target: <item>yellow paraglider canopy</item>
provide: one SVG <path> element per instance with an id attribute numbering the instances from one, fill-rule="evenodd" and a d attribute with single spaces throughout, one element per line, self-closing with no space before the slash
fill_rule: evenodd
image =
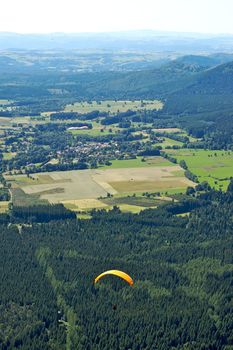
<path id="1" fill-rule="evenodd" d="M 131 277 L 126 273 L 122 271 L 118 270 L 109 270 L 107 271 L 106 271 L 102 273 L 98 276 L 95 279 L 94 283 L 96 284 L 98 281 L 98 280 L 107 275 L 115 275 L 123 279 L 127 282 L 132 286 L 134 283 Z"/>

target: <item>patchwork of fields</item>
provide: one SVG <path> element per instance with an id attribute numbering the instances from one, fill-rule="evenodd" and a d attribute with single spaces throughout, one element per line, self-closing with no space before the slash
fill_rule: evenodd
<path id="1" fill-rule="evenodd" d="M 19 175 L 6 176 L 7 181 L 11 183 L 11 188 L 13 203 L 17 205 L 26 205 L 50 203 L 64 203 L 68 208 L 78 211 L 87 211 L 93 208 L 109 208 L 115 205 L 119 205 L 123 211 L 137 212 L 147 207 L 153 207 L 161 203 L 161 197 L 158 203 L 153 194 L 160 192 L 163 196 L 184 192 L 188 186 L 196 185 L 184 176 L 184 170 L 178 165 L 181 160 L 185 161 L 190 171 L 198 176 L 199 182 L 206 181 L 214 188 L 226 190 L 233 173 L 233 151 L 215 151 L 192 149 L 184 149 L 182 137 L 186 136 L 192 144 L 199 140 L 188 135 L 184 130 L 177 128 L 153 128 L 152 130 L 159 136 L 155 146 L 161 146 L 164 152 L 177 159 L 176 165 L 161 157 L 135 157 L 135 159 L 121 160 L 112 160 L 110 166 L 103 166 L 97 169 L 90 169 L 78 171 L 60 171 L 34 174 L 29 176 Z M 143 110 L 158 110 L 163 107 L 163 103 L 157 100 L 129 101 L 124 101 L 104 100 L 106 101 L 78 102 L 66 106 L 64 111 L 69 112 L 87 113 L 97 110 L 101 112 L 111 112 L 112 115 L 130 110 L 138 111 Z M 3 149 L 5 130 L 16 128 L 16 131 L 20 130 L 17 124 L 25 124 L 32 125 L 49 122 L 51 112 L 44 112 L 41 119 L 27 116 L 12 118 L 0 117 L 0 144 Z M 92 129 L 80 130 L 69 130 L 69 125 L 74 120 L 60 120 L 55 122 L 65 125 L 67 131 L 75 135 L 84 134 L 95 136 L 120 133 L 121 129 L 118 125 L 101 125 L 101 116 L 96 120 L 91 120 Z M 150 140 L 150 134 L 147 129 L 148 125 L 152 128 L 152 123 L 144 125 L 145 129 L 140 129 L 132 133 L 134 135 L 143 134 L 142 143 Z M 18 154 L 12 149 L 7 146 L 2 154 L 5 161 L 9 161 Z M 8 205 L 2 203 L 0 211 L 5 211 Z M 140 128 L 142 123 L 133 122 L 132 126 Z M 58 164 L 59 160 L 54 158 L 48 163 Z M 152 194 L 152 198 L 145 199 L 148 193 Z M 9 103 L 6 99 L 1 103 Z M 76 122 L 83 122 L 77 118 Z"/>
<path id="2" fill-rule="evenodd" d="M 151 157 L 145 163 L 134 159 L 136 166 L 134 167 L 131 161 L 118 161 L 118 167 L 113 166 L 108 168 L 42 173 L 44 174 L 34 174 L 29 177 L 25 175 L 6 176 L 7 180 L 11 183 L 13 194 L 13 201 L 17 202 L 17 197 L 25 195 L 28 200 L 35 198 L 36 201 L 40 200 L 52 203 L 62 203 L 74 210 L 85 210 L 93 208 L 107 207 L 115 204 L 101 200 L 111 195 L 118 197 L 123 197 L 135 195 L 140 195 L 146 192 L 159 192 L 163 193 L 171 191 L 184 191 L 186 187 L 194 184 L 183 176 L 183 172 L 179 165 L 175 165 L 160 157 Z M 144 207 L 142 202 L 128 201 L 121 203 L 127 209 L 135 210 L 141 206 L 140 210 Z M 146 207 L 157 205 L 156 201 L 152 201 L 151 204 L 147 203 Z M 137 207 L 136 209 L 129 206 Z"/>
<path id="3" fill-rule="evenodd" d="M 112 187 L 116 193 L 143 192 L 154 192 L 164 190 L 171 188 L 187 187 L 190 181 L 182 176 L 176 176 L 176 172 L 180 170 L 180 166 L 160 166 L 158 167 L 153 167 L 137 168 L 135 171 L 135 168 L 109 169 L 102 171 L 96 172 L 94 179 L 97 183 L 104 184 L 106 183 Z"/>

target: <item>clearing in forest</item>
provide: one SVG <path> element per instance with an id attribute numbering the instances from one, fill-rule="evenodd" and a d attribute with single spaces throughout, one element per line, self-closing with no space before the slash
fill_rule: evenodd
<path id="1" fill-rule="evenodd" d="M 69 112 L 88 113 L 97 110 L 101 112 L 109 112 L 113 114 L 120 112 L 125 112 L 131 110 L 137 111 L 146 109 L 147 110 L 158 110 L 162 109 L 163 105 L 162 101 L 156 100 L 137 100 L 133 101 L 127 100 L 116 101 L 112 100 L 107 100 L 103 101 L 86 101 L 73 103 L 66 106 L 64 112 Z"/>
<path id="2" fill-rule="evenodd" d="M 145 192 L 157 192 L 166 193 L 184 191 L 186 187 L 194 184 L 184 177 L 184 173 L 179 165 L 175 165 L 160 157 L 152 157 L 144 162 L 137 162 L 135 168 L 129 161 L 117 161 L 122 163 L 122 167 L 114 168 L 116 167 L 83 170 L 63 171 L 36 174 L 30 175 L 30 177 L 19 175 L 11 176 L 7 176 L 7 180 L 11 183 L 15 201 L 17 201 L 17 192 L 20 196 L 24 193 L 27 200 L 31 197 L 40 200 L 56 203 L 62 202 L 67 206 L 74 209 L 101 208 L 112 204 L 101 201 L 101 198 L 105 198 L 110 195 L 122 197 L 131 196 L 135 193 L 136 195 L 140 195 Z M 135 205 L 141 205 L 134 200 L 124 201 L 118 202 L 125 207 Z M 154 202 L 150 206 L 154 206 L 158 204 Z"/>

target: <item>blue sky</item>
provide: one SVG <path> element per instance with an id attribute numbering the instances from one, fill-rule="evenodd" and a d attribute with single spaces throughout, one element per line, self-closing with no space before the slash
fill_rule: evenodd
<path id="1" fill-rule="evenodd" d="M 3 0 L 1 4 L 1 10 L 0 31 L 6 31 L 26 33 L 69 32 L 98 32 L 119 31 L 143 29 L 149 29 L 167 31 L 204 32 L 205 33 L 233 33 L 233 22 L 232 18 L 233 10 L 233 0 Z"/>

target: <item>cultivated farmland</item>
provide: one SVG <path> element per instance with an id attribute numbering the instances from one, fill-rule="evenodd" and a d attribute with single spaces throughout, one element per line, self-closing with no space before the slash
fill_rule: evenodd
<path id="1" fill-rule="evenodd" d="M 100 200 L 110 195 L 120 197 L 132 196 L 133 194 L 140 195 L 145 192 L 159 192 L 163 193 L 173 191 L 175 192 L 184 191 L 187 186 L 194 184 L 183 176 L 183 172 L 179 165 L 175 165 L 160 157 L 153 157 L 144 162 L 134 160 L 135 166 L 129 161 L 118 161 L 118 168 L 114 167 L 96 169 L 78 170 L 59 172 L 52 172 L 40 174 L 34 174 L 29 177 L 25 175 L 6 176 L 7 180 L 11 183 L 13 192 L 14 193 L 13 200 L 17 202 L 17 192 L 21 197 L 23 192 L 27 198 L 34 197 L 43 201 L 47 201 L 51 203 L 57 203 L 62 202 L 67 206 L 73 209 L 82 209 L 107 207 L 112 204 Z M 128 206 L 143 203 L 136 200 L 123 200 L 122 205 L 126 207 Z M 150 206 L 154 206 L 157 204 L 154 200 Z"/>

